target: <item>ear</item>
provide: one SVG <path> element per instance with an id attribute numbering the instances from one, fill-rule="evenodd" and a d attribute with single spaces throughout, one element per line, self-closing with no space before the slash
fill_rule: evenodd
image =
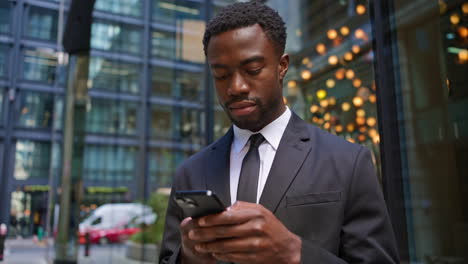
<path id="1" fill-rule="evenodd" d="M 281 56 L 278 68 L 279 68 L 279 73 L 280 81 L 284 81 L 283 80 L 288 70 L 289 64 L 289 55 L 286 53 Z"/>

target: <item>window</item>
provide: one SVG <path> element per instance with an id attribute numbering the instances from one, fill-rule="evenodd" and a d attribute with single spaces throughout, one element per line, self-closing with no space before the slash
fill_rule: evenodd
<path id="1" fill-rule="evenodd" d="M 91 47 L 93 48 L 116 52 L 123 52 L 137 54 L 141 54 L 142 36 L 142 31 L 134 27 L 129 26 L 120 24 L 115 24 L 100 22 L 95 22 L 92 26 L 91 43 Z"/>
<path id="2" fill-rule="evenodd" d="M 84 180 L 97 181 L 133 181 L 135 175 L 137 148 L 135 147 L 114 146 L 106 145 L 85 145 L 84 164 Z"/>
<path id="3" fill-rule="evenodd" d="M 16 144 L 15 165 L 14 179 L 18 180 L 39 179 L 48 179 L 50 164 L 51 147 L 50 143 L 44 142 L 39 142 L 24 140 L 18 140 Z"/>
<path id="4" fill-rule="evenodd" d="M 8 61 L 9 54 L 9 50 L 8 46 L 4 44 L 0 44 L 0 78 L 5 77 L 7 76 L 7 72 L 9 60 Z"/>
<path id="5" fill-rule="evenodd" d="M 231 121 L 229 119 L 227 115 L 222 109 L 223 108 L 217 109 L 215 107 L 214 116 L 214 135 L 215 139 L 217 139 L 223 136 L 229 129 L 231 125 Z"/>
<path id="6" fill-rule="evenodd" d="M 173 127 L 175 124 L 174 120 L 176 115 L 173 110 L 173 107 L 167 106 L 157 105 L 153 105 L 151 113 L 151 134 L 153 138 L 160 139 L 169 139 L 176 138 L 176 133 Z"/>
<path id="7" fill-rule="evenodd" d="M 10 31 L 10 12 L 11 8 L 10 7 L 10 3 L 7 1 L 1 1 L 0 4 L 0 33 L 9 33 Z"/>
<path id="8" fill-rule="evenodd" d="M 182 141 L 185 142 L 195 144 L 203 144 L 204 140 L 204 111 L 197 109 L 184 108 L 180 108 L 181 112 L 180 135 Z"/>
<path id="9" fill-rule="evenodd" d="M 173 82 L 175 81 L 174 76 L 175 69 L 162 67 L 153 67 L 152 72 L 152 82 L 151 93 L 153 96 L 170 97 L 173 95 Z"/>
<path id="10" fill-rule="evenodd" d="M 142 8 L 143 0 L 97 0 L 95 4 L 95 10 L 104 11 L 123 15 L 127 15 L 134 16 L 138 17 L 142 15 Z"/>
<path id="11" fill-rule="evenodd" d="M 58 15 L 57 11 L 36 7 L 30 6 L 28 21 L 25 25 L 24 33 L 25 31 L 25 36 L 39 39 L 52 41 L 56 41 L 57 37 L 58 23 Z"/>
<path id="12" fill-rule="evenodd" d="M 139 91 L 140 70 L 137 64 L 119 62 L 97 57 L 92 57 L 90 63 L 89 78 L 92 82 L 92 88 L 119 92 L 138 93 Z"/>
<path id="13" fill-rule="evenodd" d="M 190 1 L 170 0 L 153 0 L 153 20 L 155 21 L 174 24 L 176 20 L 186 19 L 197 20 L 204 20 L 204 12 L 202 4 L 195 2 Z"/>
<path id="14" fill-rule="evenodd" d="M 87 132 L 109 134 L 116 134 L 133 135 L 136 133 L 137 115 L 138 107 L 137 103 L 122 101 L 114 101 L 107 99 L 98 99 L 92 98 L 90 110 L 86 116 L 86 128 Z"/>
<path id="15" fill-rule="evenodd" d="M 23 77 L 25 80 L 38 81 L 50 83 L 54 83 L 56 75 L 55 73 L 57 64 L 57 58 L 54 52 L 44 49 L 26 49 L 24 52 L 24 68 Z"/>
<path id="16" fill-rule="evenodd" d="M 54 114 L 57 115 L 57 120 L 58 124 L 56 124 L 55 128 L 61 127 L 62 121 L 62 105 L 63 103 L 61 98 L 55 102 L 55 110 L 54 107 L 54 95 L 49 93 L 45 93 L 31 92 L 22 91 L 21 96 L 20 94 L 19 111 L 18 126 L 22 127 L 35 128 L 51 128 L 53 122 Z"/>
<path id="17" fill-rule="evenodd" d="M 177 47 L 176 34 L 173 32 L 164 31 L 160 30 L 152 31 L 152 53 L 153 57 L 176 60 L 176 49 Z"/>
<path id="18" fill-rule="evenodd" d="M 155 148 L 150 151 L 149 156 L 150 161 L 149 165 L 150 183 L 156 183 L 158 188 L 165 187 L 170 187 L 172 180 L 173 175 L 176 169 L 183 161 L 196 152 L 195 150 L 180 150 L 165 148 Z"/>
<path id="19" fill-rule="evenodd" d="M 201 79 L 203 78 L 203 74 L 201 72 L 197 72 L 179 71 L 176 78 L 177 83 L 180 87 L 181 95 L 185 100 L 200 101 L 202 93 L 201 92 Z"/>
<path id="20" fill-rule="evenodd" d="M 5 93 L 4 89 L 0 89 L 0 126 L 3 126 L 3 105 L 4 93 Z"/>

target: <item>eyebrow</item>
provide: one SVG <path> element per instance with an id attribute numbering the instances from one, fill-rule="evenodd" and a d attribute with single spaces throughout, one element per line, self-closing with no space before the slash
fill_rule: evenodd
<path id="1" fill-rule="evenodd" d="M 253 56 L 253 57 L 246 59 L 242 61 L 241 61 L 240 65 L 243 66 L 253 62 L 262 62 L 266 59 L 262 56 Z M 211 64 L 211 67 L 214 68 L 224 68 L 222 69 L 230 68 L 227 65 L 223 64 Z"/>

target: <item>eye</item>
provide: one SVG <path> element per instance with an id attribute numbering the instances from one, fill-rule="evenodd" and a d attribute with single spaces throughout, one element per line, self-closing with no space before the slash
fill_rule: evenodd
<path id="1" fill-rule="evenodd" d="M 257 75 L 261 72 L 262 68 L 258 68 L 260 69 L 248 70 L 246 71 L 248 74 L 253 76 Z"/>
<path id="2" fill-rule="evenodd" d="M 229 76 L 227 75 L 221 75 L 219 76 L 214 76 L 214 79 L 220 81 L 226 80 Z"/>

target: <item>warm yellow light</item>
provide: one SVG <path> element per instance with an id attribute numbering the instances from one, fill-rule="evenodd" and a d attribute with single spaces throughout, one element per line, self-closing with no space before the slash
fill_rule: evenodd
<path id="1" fill-rule="evenodd" d="M 462 26 L 457 28 L 459 29 L 457 30 L 459 35 L 460 35 L 461 38 L 467 38 L 468 36 L 468 28 Z"/>
<path id="2" fill-rule="evenodd" d="M 361 117 L 365 117 L 366 113 L 365 110 L 361 109 L 358 109 L 356 112 L 356 116 Z"/>
<path id="3" fill-rule="evenodd" d="M 307 57 L 304 57 L 302 60 L 302 64 L 307 65 L 310 61 L 311 60 Z"/>
<path id="4" fill-rule="evenodd" d="M 320 118 L 318 118 L 317 123 L 321 125 L 322 124 L 324 123 L 324 120 Z"/>
<path id="5" fill-rule="evenodd" d="M 458 57 L 460 61 L 461 62 L 463 63 L 468 62 L 468 50 L 464 49 L 460 51 L 459 50 Z"/>
<path id="6" fill-rule="evenodd" d="M 297 82 L 293 80 L 289 80 L 287 84 L 289 88 L 293 88 L 297 87 Z"/>
<path id="7" fill-rule="evenodd" d="M 338 35 L 337 31 L 335 29 L 331 29 L 329 30 L 328 30 L 327 34 L 328 38 L 332 40 L 333 40 L 334 38 L 335 40 Z"/>
<path id="8" fill-rule="evenodd" d="M 343 126 L 342 125 L 338 125 L 335 127 L 335 131 L 338 133 L 344 132 L 343 131 Z"/>
<path id="9" fill-rule="evenodd" d="M 373 128 L 368 131 L 368 135 L 372 138 L 376 136 L 377 134 L 378 136 L 378 133 L 376 129 L 374 128 Z"/>
<path id="10" fill-rule="evenodd" d="M 336 65 L 338 62 L 338 57 L 335 55 L 333 55 L 328 58 L 328 62 L 332 65 Z"/>
<path id="11" fill-rule="evenodd" d="M 310 112 L 313 113 L 317 113 L 319 110 L 319 106 L 315 105 L 312 105 L 310 108 Z"/>
<path id="12" fill-rule="evenodd" d="M 318 45 L 317 43 L 316 49 L 317 53 L 322 54 L 320 55 L 324 55 L 325 54 L 327 50 L 325 45 L 323 43 L 319 43 Z"/>
<path id="13" fill-rule="evenodd" d="M 369 102 L 374 103 L 372 104 L 376 103 L 376 95 L 375 94 L 371 94 L 370 96 L 369 94 Z"/>
<path id="14" fill-rule="evenodd" d="M 370 127 L 372 127 L 376 125 L 377 121 L 375 117 L 369 117 L 367 120 L 367 125 Z"/>
<path id="15" fill-rule="evenodd" d="M 302 31 L 300 29 L 296 29 L 296 35 L 300 37 L 302 36 Z"/>
<path id="16" fill-rule="evenodd" d="M 353 70 L 349 69 L 346 71 L 346 78 L 351 79 L 353 79 L 355 76 L 355 74 Z"/>
<path id="17" fill-rule="evenodd" d="M 358 78 L 357 78 L 353 80 L 353 86 L 356 88 L 360 87 L 362 85 L 362 81 Z"/>
<path id="18" fill-rule="evenodd" d="M 328 122 L 326 122 L 323 127 L 325 128 L 323 129 L 329 130 L 330 128 L 330 123 Z"/>
<path id="19" fill-rule="evenodd" d="M 362 134 L 361 133 L 358 137 L 358 139 L 360 142 L 364 142 L 366 140 L 366 136 Z"/>
<path id="20" fill-rule="evenodd" d="M 319 118 L 315 116 L 312 118 L 312 122 L 314 123 L 318 123 L 319 122 Z"/>
<path id="21" fill-rule="evenodd" d="M 367 132 L 367 127 L 363 126 L 362 125 L 359 129 L 359 132 L 363 133 Z"/>
<path id="22" fill-rule="evenodd" d="M 450 22 L 455 25 L 459 24 L 460 22 L 460 16 L 457 14 L 455 13 L 451 15 L 450 18 Z"/>
<path id="23" fill-rule="evenodd" d="M 468 14 L 468 2 L 467 2 L 463 4 L 462 7 L 462 11 L 464 14 Z"/>
<path id="24" fill-rule="evenodd" d="M 331 117 L 331 114 L 330 113 L 326 113 L 323 118 L 325 121 L 330 121 Z"/>
<path id="25" fill-rule="evenodd" d="M 364 30 L 359 28 L 359 30 L 358 28 L 355 32 L 355 37 L 358 39 L 364 39 L 366 38 L 366 34 Z"/>
<path id="26" fill-rule="evenodd" d="M 356 6 L 356 13 L 360 15 L 361 15 L 365 14 L 366 10 L 366 7 L 364 5 L 360 4 Z"/>
<path id="27" fill-rule="evenodd" d="M 288 104 L 288 102 L 287 98 L 283 96 L 283 100 L 284 104 Z"/>
<path id="28" fill-rule="evenodd" d="M 350 52 L 346 52 L 344 55 L 344 59 L 348 61 L 351 61 L 353 58 L 353 54 Z"/>
<path id="29" fill-rule="evenodd" d="M 334 97 L 330 97 L 328 100 L 330 106 L 332 106 L 336 105 L 336 98 Z"/>
<path id="30" fill-rule="evenodd" d="M 342 69 L 337 70 L 335 74 L 336 79 L 340 80 L 344 79 L 345 75 L 345 69 L 341 68 Z"/>
<path id="31" fill-rule="evenodd" d="M 321 89 L 317 91 L 316 94 L 317 98 L 320 100 L 324 99 L 325 97 L 326 99 L 327 94 L 326 90 Z"/>
<path id="32" fill-rule="evenodd" d="M 312 73 L 308 70 L 302 70 L 301 75 L 302 79 L 307 80 L 308 80 L 312 77 Z"/>
<path id="33" fill-rule="evenodd" d="M 313 63 L 311 62 L 310 62 L 306 65 L 308 68 L 312 68 L 313 67 Z"/>
<path id="34" fill-rule="evenodd" d="M 327 108 L 329 104 L 328 100 L 321 100 L 320 102 L 320 106 L 323 108 Z"/>
<path id="35" fill-rule="evenodd" d="M 378 144 L 380 141 L 380 137 L 381 136 L 377 135 L 373 137 L 372 140 L 374 144 Z"/>
<path id="36" fill-rule="evenodd" d="M 353 132 L 355 129 L 355 128 L 354 124 L 350 123 L 346 126 L 347 131 L 349 132 Z"/>
<path id="37" fill-rule="evenodd" d="M 364 102 L 362 98 L 360 97 L 354 97 L 353 99 L 353 103 L 356 107 L 360 107 L 362 106 Z"/>
<path id="38" fill-rule="evenodd" d="M 360 46 L 358 45 L 353 45 L 352 48 L 352 52 L 356 54 L 358 54 L 360 51 Z"/>
<path id="39" fill-rule="evenodd" d="M 346 102 L 342 104 L 342 110 L 345 112 L 349 111 L 351 107 L 351 104 L 347 102 Z"/>
<path id="40" fill-rule="evenodd" d="M 447 4 L 443 1 L 445 0 L 438 0 L 439 6 L 439 8 L 440 14 L 444 14 L 445 13 L 447 9 Z"/>
<path id="41" fill-rule="evenodd" d="M 349 27 L 345 26 L 344 26 L 340 28 L 340 33 L 344 36 L 345 36 L 349 35 L 350 31 Z"/>
<path id="42" fill-rule="evenodd" d="M 363 117 L 357 117 L 356 119 L 356 123 L 361 126 L 365 124 L 366 123 L 366 119 Z"/>
<path id="43" fill-rule="evenodd" d="M 347 141 L 353 143 L 355 143 L 355 140 L 354 139 L 350 137 L 351 138 L 347 138 Z"/>
<path id="44" fill-rule="evenodd" d="M 328 79 L 326 82 L 327 89 L 328 88 L 334 88 L 336 84 L 335 80 L 333 79 Z"/>

